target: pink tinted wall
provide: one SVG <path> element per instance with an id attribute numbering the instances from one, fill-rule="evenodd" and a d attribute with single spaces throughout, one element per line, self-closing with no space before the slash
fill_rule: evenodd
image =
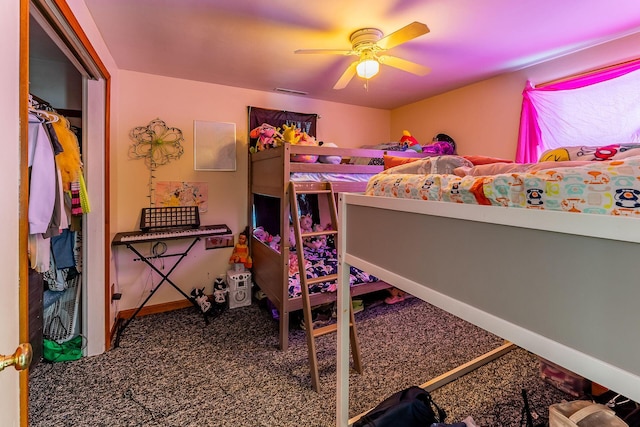
<path id="1" fill-rule="evenodd" d="M 129 136 L 131 129 L 145 125 L 158 117 L 170 127 L 178 127 L 183 133 L 184 155 L 179 159 L 158 167 L 154 174 L 154 182 L 165 181 L 202 182 L 208 187 L 208 211 L 201 214 L 201 224 L 227 224 L 236 236 L 248 223 L 248 145 L 247 138 L 248 106 L 319 114 L 317 138 L 344 147 L 358 147 L 362 145 L 388 142 L 389 136 L 390 111 L 327 102 L 296 96 L 237 88 L 120 70 L 117 91 L 117 103 L 112 110 L 116 117 L 117 127 L 111 138 L 112 204 L 112 232 L 136 230 L 138 226 L 141 209 L 149 206 L 149 170 L 142 160 L 131 159 L 128 154 L 132 141 Z M 194 171 L 194 123 L 196 121 L 236 123 L 236 172 Z M 205 287 L 207 292 L 212 292 L 212 281 L 227 270 L 231 248 L 205 250 L 203 242 L 199 242 L 170 277 L 188 294 L 193 287 Z M 132 262 L 132 257 L 126 248 L 116 248 L 114 259 L 119 290 L 123 295 L 118 310 L 136 307 L 159 280 L 140 262 Z M 182 298 L 171 286 L 164 284 L 148 304 L 155 304 L 178 300 Z M 172 242 L 169 249 L 181 250 L 189 241 Z M 170 267 L 167 261 L 166 270 Z"/>

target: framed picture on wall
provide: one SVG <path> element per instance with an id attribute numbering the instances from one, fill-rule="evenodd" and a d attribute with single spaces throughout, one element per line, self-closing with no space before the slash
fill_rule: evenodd
<path id="1" fill-rule="evenodd" d="M 194 169 L 202 171 L 236 171 L 236 130 L 235 123 L 216 122 L 204 121 L 194 121 Z"/>

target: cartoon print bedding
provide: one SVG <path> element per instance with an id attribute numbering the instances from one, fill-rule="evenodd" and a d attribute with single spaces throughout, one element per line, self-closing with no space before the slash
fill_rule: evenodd
<path id="1" fill-rule="evenodd" d="M 454 169 L 454 174 L 414 173 L 398 173 L 396 168 L 389 169 L 373 177 L 369 182 L 365 194 L 379 196 L 522 208 L 623 216 L 640 216 L 640 155 L 617 160 L 576 162 L 567 161 L 555 162 L 546 161 L 534 164 L 519 164 L 509 163 L 472 168 L 467 165 Z M 490 170 L 494 173 L 490 175 L 481 174 Z M 414 163 L 427 162 L 431 159 L 424 159 Z"/>

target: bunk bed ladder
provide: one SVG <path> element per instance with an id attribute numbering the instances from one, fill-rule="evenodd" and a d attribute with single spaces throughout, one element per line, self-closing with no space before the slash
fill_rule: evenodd
<path id="1" fill-rule="evenodd" d="M 330 182 L 322 183 L 297 183 L 292 181 L 290 185 L 291 213 L 297 248 L 302 248 L 304 239 L 307 238 L 333 235 L 338 236 L 338 220 L 335 195 Z M 315 283 L 337 281 L 339 275 L 335 274 L 311 278 L 306 275 L 304 251 L 297 250 L 300 275 L 300 282 L 302 295 L 304 323 L 306 332 L 308 353 L 312 386 L 315 391 L 319 393 L 319 377 L 315 338 L 338 331 L 335 323 L 323 327 L 313 328 L 312 309 L 309 293 L 309 286 Z M 331 216 L 331 228 L 323 231 L 303 232 L 300 225 L 300 221 L 298 197 L 301 194 L 315 194 L 319 197 L 323 195 L 328 196 L 328 204 Z M 350 346 L 353 359 L 354 368 L 357 372 L 362 373 L 362 365 L 354 315 L 350 300 Z"/>

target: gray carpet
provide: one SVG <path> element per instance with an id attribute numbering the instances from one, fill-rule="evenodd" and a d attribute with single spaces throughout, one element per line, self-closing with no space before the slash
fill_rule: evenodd
<path id="1" fill-rule="evenodd" d="M 306 342 L 303 331 L 291 330 L 290 348 L 284 352 L 277 349 L 277 325 L 267 310 L 255 304 L 226 311 L 207 326 L 195 308 L 141 317 L 134 320 L 122 336 L 120 346 L 103 354 L 73 362 L 39 364 L 30 372 L 30 425 L 35 426 L 296 426 L 323 427 L 335 425 L 336 346 L 334 334 L 317 339 L 321 392 L 316 394 L 310 387 Z M 411 385 L 418 385 L 500 345 L 502 340 L 417 299 L 411 299 L 390 306 L 367 300 L 365 311 L 356 315 L 365 373 L 350 376 L 350 417 L 376 406 L 386 396 Z M 550 404 L 572 398 L 540 380 L 537 358 L 518 348 L 497 360 L 433 392 L 434 401 L 449 413 L 447 423 L 460 421 L 470 414 L 480 426 L 521 426 L 522 388 L 526 389 L 533 409 L 543 422 Z"/>

